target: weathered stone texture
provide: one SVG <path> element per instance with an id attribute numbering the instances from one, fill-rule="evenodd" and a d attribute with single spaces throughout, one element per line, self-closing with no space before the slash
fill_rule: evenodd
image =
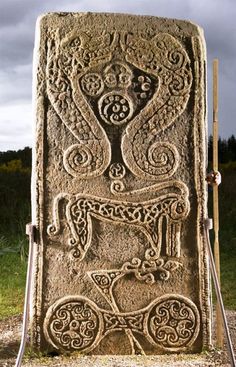
<path id="1" fill-rule="evenodd" d="M 62 13 L 43 16 L 39 22 L 35 61 L 37 72 L 36 105 L 37 115 L 33 189 L 34 210 L 32 215 L 39 231 L 35 247 L 33 296 L 31 312 L 32 341 L 35 347 L 48 350 L 71 351 L 94 354 L 160 354 L 168 352 L 197 352 L 208 347 L 210 340 L 210 329 L 208 267 L 202 225 L 206 212 L 205 162 L 206 158 L 205 133 L 205 53 L 203 37 L 198 27 L 190 22 L 143 16 L 81 13 L 76 14 Z"/>

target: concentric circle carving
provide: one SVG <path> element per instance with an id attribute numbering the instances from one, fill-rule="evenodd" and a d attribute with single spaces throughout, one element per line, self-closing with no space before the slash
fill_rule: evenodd
<path id="1" fill-rule="evenodd" d="M 99 341 L 101 331 L 103 327 L 101 315 L 96 305 L 92 301 L 80 296 L 76 296 L 72 297 L 66 297 L 59 300 L 48 309 L 44 324 L 44 330 L 45 336 L 48 342 L 57 349 L 67 351 L 72 351 L 87 352 L 94 348 Z"/>
<path id="2" fill-rule="evenodd" d="M 187 298 L 179 295 L 167 295 L 154 302 L 148 313 L 146 323 L 147 321 L 147 332 L 148 338 L 152 344 L 160 347 L 165 350 L 175 351 L 182 350 L 187 347 L 191 346 L 198 336 L 200 321 L 199 313 L 194 303 Z"/>
<path id="3" fill-rule="evenodd" d="M 112 91 L 102 96 L 98 103 L 100 116 L 107 124 L 121 125 L 130 120 L 133 114 L 133 103 L 129 96 L 121 91 L 119 92 Z"/>

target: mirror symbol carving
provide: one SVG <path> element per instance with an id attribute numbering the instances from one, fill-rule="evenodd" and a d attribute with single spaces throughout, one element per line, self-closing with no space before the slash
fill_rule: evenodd
<path id="1" fill-rule="evenodd" d="M 45 335 L 48 341 L 57 349 L 64 351 L 73 351 L 88 352 L 94 349 L 107 334 L 117 331 L 131 332 L 133 337 L 131 344 L 135 343 L 136 339 L 140 334 L 146 338 L 149 343 L 166 351 L 178 352 L 181 348 L 191 346 L 198 336 L 199 330 L 199 313 L 194 303 L 187 298 L 179 295 L 171 294 L 156 299 L 148 306 L 142 309 L 132 312 L 125 312 L 127 313 L 108 311 L 100 308 L 93 302 L 86 297 L 78 296 L 71 296 L 60 299 L 48 309 L 44 324 Z M 137 341 L 137 347 L 143 348 Z"/>

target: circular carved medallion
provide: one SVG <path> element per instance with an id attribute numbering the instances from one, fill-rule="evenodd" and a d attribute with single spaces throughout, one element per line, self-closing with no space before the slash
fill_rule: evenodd
<path id="1" fill-rule="evenodd" d="M 57 349 L 67 351 L 74 351 L 87 352 L 93 349 L 98 343 L 100 338 L 102 327 L 103 327 L 101 315 L 96 305 L 88 299 L 80 296 L 72 296 L 70 297 L 66 297 L 61 299 L 52 305 L 47 312 L 44 324 L 44 330 L 46 338 L 50 344 L 54 346 Z"/>
<path id="2" fill-rule="evenodd" d="M 187 298 L 179 295 L 167 295 L 153 303 L 148 313 L 146 321 L 147 332 L 148 338 L 152 344 L 160 347 L 165 350 L 174 351 L 179 351 L 183 350 L 187 347 L 191 346 L 198 336 L 200 321 L 199 313 L 194 303 Z"/>
<path id="3" fill-rule="evenodd" d="M 100 95 L 104 88 L 104 84 L 102 79 L 100 75 L 96 73 L 90 73 L 85 75 L 84 75 L 82 79 L 81 80 L 81 84 L 83 91 L 87 94 L 91 96 L 96 96 Z"/>
<path id="4" fill-rule="evenodd" d="M 99 112 L 102 119 L 108 124 L 121 125 L 130 120 L 133 114 L 133 104 L 132 100 L 128 96 L 128 95 L 120 91 L 119 92 L 113 91 L 108 93 L 101 97 L 99 101 Z"/>

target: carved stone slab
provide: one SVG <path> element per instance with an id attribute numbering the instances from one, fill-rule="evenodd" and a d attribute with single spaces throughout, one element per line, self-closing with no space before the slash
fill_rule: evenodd
<path id="1" fill-rule="evenodd" d="M 205 56 L 204 41 L 201 30 L 190 22 L 143 16 L 81 13 L 73 14 L 61 13 L 44 15 L 38 23 L 35 58 L 36 93 L 36 143 L 33 184 L 33 220 L 38 228 L 35 246 L 33 294 L 31 312 L 32 345 L 42 350 L 91 354 L 160 354 L 174 352 L 198 352 L 210 345 L 210 308 L 208 264 L 201 223 L 206 215 L 205 164 L 206 160 L 205 127 Z"/>

